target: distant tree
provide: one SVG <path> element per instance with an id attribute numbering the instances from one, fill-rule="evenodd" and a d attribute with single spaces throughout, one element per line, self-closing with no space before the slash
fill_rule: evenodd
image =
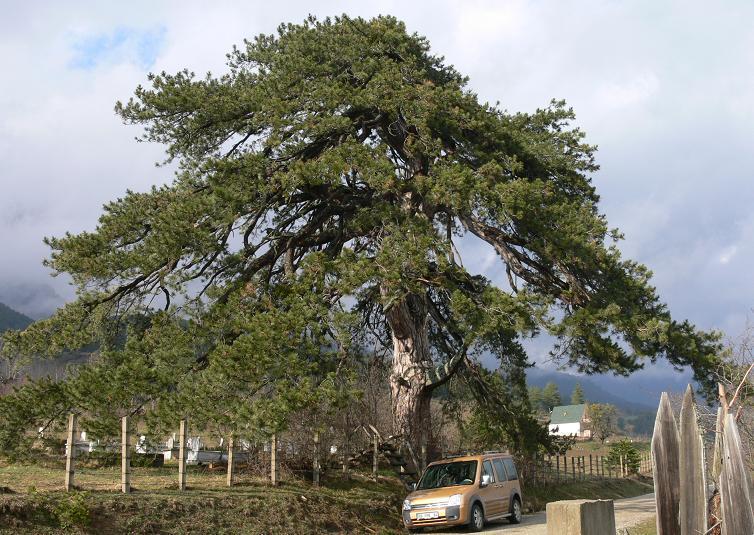
<path id="1" fill-rule="evenodd" d="M 576 383 L 571 395 L 571 404 L 576 405 L 585 403 L 585 399 L 584 394 L 582 387 L 580 383 Z"/>
<path id="2" fill-rule="evenodd" d="M 536 411 L 540 411 L 543 410 L 543 392 L 542 388 L 535 386 L 529 386 L 528 391 L 529 399 L 532 409 Z"/>
<path id="3" fill-rule="evenodd" d="M 559 406 L 562 402 L 559 390 L 557 386 L 554 382 L 548 382 L 545 386 L 542 392 L 542 402 L 547 411 L 551 411 L 555 406 Z"/>
<path id="4" fill-rule="evenodd" d="M 551 435 L 548 451 L 552 454 L 564 455 L 573 448 L 576 442 L 576 437 L 573 435 Z"/>
<path id="5" fill-rule="evenodd" d="M 626 467 L 629 474 L 638 473 L 641 459 L 639 452 L 635 446 L 627 439 L 624 439 L 611 446 L 607 460 L 609 465 L 615 470 L 620 469 L 621 463 Z"/>
<path id="6" fill-rule="evenodd" d="M 617 414 L 616 407 L 610 404 L 589 404 L 589 415 L 594 436 L 602 443 L 614 432 L 616 423 Z"/>

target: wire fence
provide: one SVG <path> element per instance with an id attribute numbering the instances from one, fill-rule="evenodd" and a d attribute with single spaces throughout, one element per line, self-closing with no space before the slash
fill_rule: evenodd
<path id="1" fill-rule="evenodd" d="M 535 459 L 519 459 L 518 464 L 522 479 L 532 485 L 545 485 L 571 481 L 580 481 L 598 479 L 615 479 L 628 477 L 633 473 L 628 462 L 620 456 L 617 463 L 608 461 L 608 456 L 591 454 L 587 455 L 550 455 L 539 457 Z M 638 469 L 639 474 L 647 475 L 651 474 L 652 468 L 650 453 L 641 453 Z"/>

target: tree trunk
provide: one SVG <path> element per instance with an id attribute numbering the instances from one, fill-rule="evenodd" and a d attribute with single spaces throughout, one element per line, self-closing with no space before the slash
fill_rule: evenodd
<path id="1" fill-rule="evenodd" d="M 422 440 L 428 441 L 430 436 L 430 404 L 431 392 L 429 376 L 433 367 L 428 336 L 428 315 L 426 297 L 414 294 L 410 294 L 386 309 L 386 318 L 392 332 L 393 358 L 390 379 L 394 433 L 400 434 L 411 443 L 414 451 L 419 451 Z"/>

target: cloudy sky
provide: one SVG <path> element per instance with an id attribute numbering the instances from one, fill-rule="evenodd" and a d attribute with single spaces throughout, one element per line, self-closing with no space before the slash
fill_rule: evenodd
<path id="1" fill-rule="evenodd" d="M 677 317 L 687 317 L 702 327 L 738 334 L 754 302 L 754 213 L 751 208 L 754 197 L 754 99 L 754 2 L 711 3 L 690 1 L 410 2 L 188 2 L 3 2 L 0 27 L 0 300 L 36 318 L 46 314 L 72 295 L 64 277 L 53 279 L 40 263 L 47 253 L 42 237 L 94 228 L 102 204 L 123 194 L 126 188 L 140 190 L 170 179 L 170 172 L 152 165 L 161 158 L 161 147 L 133 142 L 138 130 L 122 125 L 113 112 L 114 101 L 127 98 L 150 71 L 223 72 L 226 52 L 246 37 L 273 32 L 280 22 L 299 22 L 307 16 L 392 14 L 404 20 L 410 30 L 428 36 L 434 50 L 470 77 L 470 85 L 484 100 L 497 101 L 510 111 L 530 111 L 554 98 L 564 98 L 573 106 L 590 142 L 599 145 L 598 160 L 603 169 L 593 177 L 610 223 L 624 231 L 623 252 L 653 269 L 657 287 Z M 496 279 L 503 275 L 492 253 L 465 242 L 469 263 Z"/>

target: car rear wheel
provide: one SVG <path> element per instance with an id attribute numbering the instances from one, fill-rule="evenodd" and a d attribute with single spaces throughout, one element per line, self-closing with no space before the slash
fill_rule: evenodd
<path id="1" fill-rule="evenodd" d="M 484 516 L 482 507 L 479 503 L 475 503 L 472 507 L 470 514 L 470 518 L 469 527 L 471 531 L 477 532 L 481 531 L 484 527 Z"/>
<path id="2" fill-rule="evenodd" d="M 511 514 L 509 518 L 510 523 L 515 524 L 519 524 L 522 520 L 522 507 L 519 497 L 514 497 L 512 504 Z"/>

